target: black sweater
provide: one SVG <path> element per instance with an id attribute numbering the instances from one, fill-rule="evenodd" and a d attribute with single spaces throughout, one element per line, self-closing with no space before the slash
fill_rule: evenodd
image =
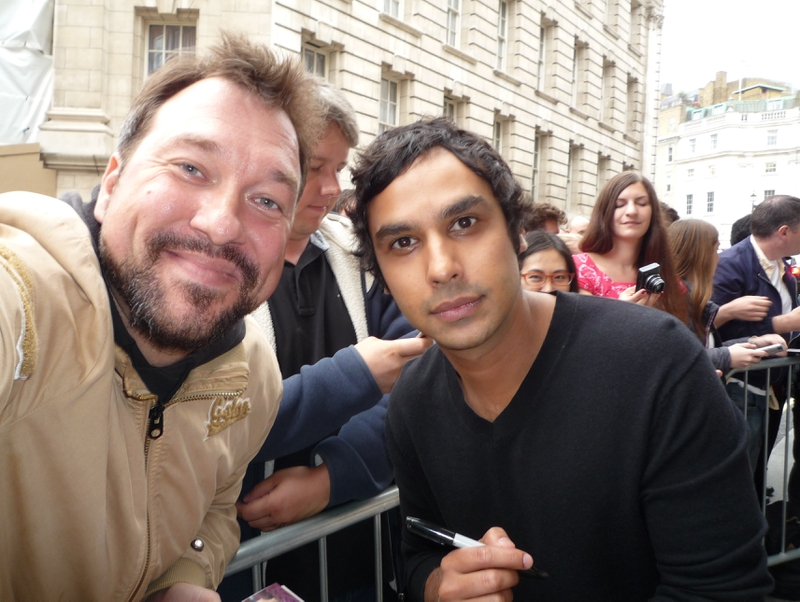
<path id="1" fill-rule="evenodd" d="M 543 601 L 758 600 L 772 587 L 761 540 L 767 528 L 758 507 L 745 450 L 746 432 L 743 417 L 727 397 L 700 344 L 684 325 L 660 311 L 614 300 L 559 294 L 553 319 L 541 351 L 512 401 L 493 423 L 480 418 L 466 404 L 454 369 L 437 346 L 406 367 L 393 391 L 387 420 L 387 437 L 404 515 L 417 516 L 478 540 L 491 526 L 503 526 L 518 547 L 531 553 L 537 566 L 551 574 L 548 580 L 523 579 L 515 589 L 515 599 Z M 403 542 L 411 600 L 421 600 L 426 578 L 448 551 L 404 531 Z"/>

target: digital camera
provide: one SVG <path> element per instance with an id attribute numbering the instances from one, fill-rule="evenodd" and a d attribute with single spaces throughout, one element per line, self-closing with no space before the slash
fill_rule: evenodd
<path id="1" fill-rule="evenodd" d="M 639 268 L 636 285 L 636 290 L 644 289 L 650 293 L 660 294 L 665 290 L 665 282 L 660 275 L 660 265 L 657 263 L 652 263 Z"/>

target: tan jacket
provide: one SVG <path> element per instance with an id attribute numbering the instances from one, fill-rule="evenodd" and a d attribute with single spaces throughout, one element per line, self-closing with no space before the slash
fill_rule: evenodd
<path id="1" fill-rule="evenodd" d="M 275 418 L 282 389 L 277 363 L 260 330 L 249 321 L 245 341 L 232 350 L 193 371 L 164 411 L 164 434 L 158 439 L 146 438 L 147 412 L 154 401 L 124 352 L 114 345 L 108 297 L 86 226 L 69 206 L 54 199 L 28 193 L 0 194 L 0 600 L 124 601 L 141 599 L 148 593 L 179 581 L 215 587 L 240 542 L 234 506 L 248 462 L 260 448 Z M 191 548 L 195 537 L 203 541 L 202 551 Z"/>

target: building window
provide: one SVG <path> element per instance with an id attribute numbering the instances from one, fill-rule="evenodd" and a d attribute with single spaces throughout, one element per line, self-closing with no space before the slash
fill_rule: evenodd
<path id="1" fill-rule="evenodd" d="M 675 127 L 675 119 L 674 117 L 670 117 L 668 121 L 668 131 L 674 131 Z"/>
<path id="2" fill-rule="evenodd" d="M 457 118 L 456 111 L 456 103 L 450 97 L 445 97 L 443 104 L 443 116 L 448 118 L 455 122 Z"/>
<path id="3" fill-rule="evenodd" d="M 381 78 L 380 103 L 380 112 L 378 134 L 382 133 L 398 125 L 398 82 L 385 78 Z"/>
<path id="4" fill-rule="evenodd" d="M 670 175 L 666 176 L 666 192 L 671 192 L 672 186 L 672 178 Z"/>
<path id="5" fill-rule="evenodd" d="M 383 0 L 383 12 L 392 17 L 399 19 L 400 17 L 400 0 Z"/>
<path id="6" fill-rule="evenodd" d="M 508 1 L 500 0 L 498 10 L 497 52 L 497 70 L 502 71 L 505 69 L 507 51 L 508 35 Z"/>
<path id="7" fill-rule="evenodd" d="M 303 49 L 303 56 L 305 68 L 307 72 L 315 74 L 327 80 L 327 55 L 321 51 L 319 47 L 307 42 Z"/>
<path id="8" fill-rule="evenodd" d="M 690 179 L 694 178 L 694 171 L 696 171 L 692 168 L 688 168 L 690 169 L 687 169 L 687 178 Z"/>
<path id="9" fill-rule="evenodd" d="M 448 0 L 447 6 L 446 27 L 446 44 L 456 48 L 458 41 L 460 11 L 460 0 Z"/>
<path id="10" fill-rule="evenodd" d="M 773 189 L 769 190 L 764 190 L 764 200 L 765 200 L 770 197 L 775 195 L 775 190 Z"/>
<path id="11" fill-rule="evenodd" d="M 777 145 L 777 142 L 778 130 L 774 129 L 775 130 L 768 130 L 767 133 L 767 145 L 769 146 L 773 146 Z"/>
<path id="12" fill-rule="evenodd" d="M 492 144 L 494 149 L 499 153 L 503 152 L 502 151 L 503 139 L 503 122 L 496 117 L 493 124 L 493 140 Z"/>
<path id="13" fill-rule="evenodd" d="M 670 162 L 670 164 L 673 160 L 673 147 L 671 146 L 668 147 L 667 158 L 667 162 Z"/>
<path id="14" fill-rule="evenodd" d="M 714 210 L 714 192 L 708 192 L 707 195 L 707 207 L 706 209 L 707 213 L 712 213 Z"/>
<path id="15" fill-rule="evenodd" d="M 716 171 L 715 166 L 716 165 L 712 165 L 708 166 L 708 175 L 711 176 L 715 176 Z"/>
<path id="16" fill-rule="evenodd" d="M 710 139 L 711 150 L 712 149 L 716 149 L 717 147 L 718 135 L 716 134 L 711 134 Z"/>
<path id="17" fill-rule="evenodd" d="M 196 27 L 192 25 L 176 25 L 150 24 L 148 30 L 147 75 L 152 74 L 168 60 L 178 56 L 195 54 L 196 46 Z"/>
<path id="18" fill-rule="evenodd" d="M 544 80 L 546 71 L 546 67 L 545 63 L 547 55 L 547 32 L 545 27 L 541 26 L 539 29 L 539 59 L 537 67 L 537 86 L 540 91 L 544 91 Z"/>
<path id="19" fill-rule="evenodd" d="M 693 195 L 691 194 L 687 194 L 686 197 L 686 212 L 687 216 L 692 214 L 693 204 Z"/>
<path id="20" fill-rule="evenodd" d="M 696 139 L 693 138 L 689 140 L 690 152 L 694 153 L 696 149 Z"/>
<path id="21" fill-rule="evenodd" d="M 777 170 L 777 166 L 776 162 L 767 162 L 765 165 L 765 173 L 775 173 Z"/>

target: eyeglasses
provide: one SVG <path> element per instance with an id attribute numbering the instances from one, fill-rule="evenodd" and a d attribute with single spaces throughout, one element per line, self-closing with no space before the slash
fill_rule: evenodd
<path id="1" fill-rule="evenodd" d="M 534 287 L 540 288 L 544 286 L 548 280 L 552 280 L 554 286 L 563 285 L 561 286 L 569 285 L 572 281 L 574 277 L 574 274 L 566 272 L 562 272 L 553 274 L 545 274 L 539 271 L 529 271 L 531 272 L 522 273 L 520 277 L 524 278 L 526 283 Z"/>

